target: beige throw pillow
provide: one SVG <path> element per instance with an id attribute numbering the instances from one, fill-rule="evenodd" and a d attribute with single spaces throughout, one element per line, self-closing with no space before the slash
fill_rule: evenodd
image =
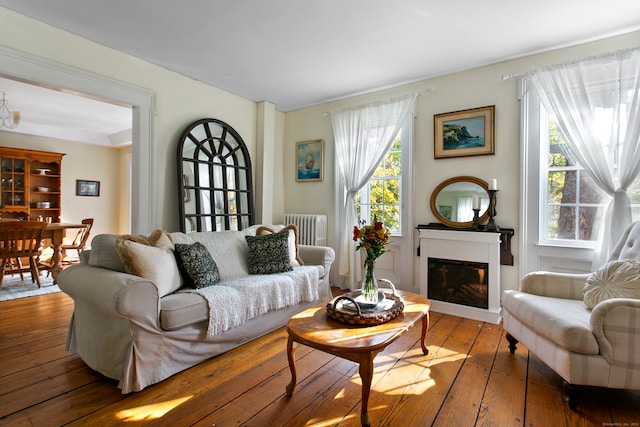
<path id="1" fill-rule="evenodd" d="M 291 261 L 291 266 L 299 266 L 304 265 L 303 260 L 299 257 L 298 238 L 298 230 L 296 224 L 291 224 L 281 228 L 278 230 L 274 230 L 273 228 L 266 226 L 262 226 L 258 227 L 256 231 L 256 235 L 259 236 L 278 233 L 288 233 L 288 241 L 289 257 Z"/>
<path id="2" fill-rule="evenodd" d="M 125 235 L 121 236 L 116 240 L 116 249 L 124 265 L 126 272 L 154 282 L 158 287 L 160 298 L 179 289 L 182 285 L 182 281 L 175 258 L 173 250 L 173 244 L 167 235 L 161 230 L 155 230 L 149 237 Z"/>
<path id="3" fill-rule="evenodd" d="M 602 301 L 613 298 L 633 298 L 640 299 L 640 261 L 632 260 L 616 260 L 608 263 L 597 270 L 589 276 L 583 289 L 584 301 L 587 306 L 592 309 Z"/>

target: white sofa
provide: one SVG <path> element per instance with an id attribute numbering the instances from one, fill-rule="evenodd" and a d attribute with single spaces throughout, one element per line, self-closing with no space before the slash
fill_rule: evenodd
<path id="1" fill-rule="evenodd" d="M 81 263 L 61 271 L 58 282 L 61 289 L 73 298 L 75 306 L 68 333 L 66 349 L 77 354 L 93 369 L 110 378 L 118 380 L 122 393 L 139 391 L 170 376 L 285 325 L 290 317 L 302 310 L 331 298 L 329 279 L 330 268 L 335 256 L 333 248 L 299 245 L 299 256 L 305 265 L 293 267 L 293 272 L 264 275 L 249 275 L 247 258 L 248 246 L 244 236 L 256 234 L 255 226 L 242 231 L 207 232 L 186 234 L 180 233 L 168 233 L 174 243 L 202 242 L 212 256 L 219 271 L 220 283 L 209 287 L 211 291 L 231 291 L 209 300 L 198 294 L 199 290 L 186 290 L 178 284 L 169 292 L 157 283 L 165 279 L 152 280 L 127 273 L 114 244 L 118 236 L 100 235 L 93 239 L 90 251 L 82 252 Z M 224 317 L 237 317 L 233 309 L 237 295 L 250 294 L 269 281 L 280 284 L 275 289 L 278 294 L 285 288 L 297 292 L 297 287 L 292 284 L 292 277 L 303 272 L 316 289 L 307 284 L 307 291 L 282 307 L 271 304 L 251 308 L 252 313 L 235 318 L 234 322 L 216 326 L 220 331 L 212 334 L 212 318 L 224 313 Z M 222 309 L 210 310 L 209 305 L 225 298 L 230 299 Z M 166 276 L 162 269 L 171 263 L 169 258 L 158 258 L 159 273 Z"/>

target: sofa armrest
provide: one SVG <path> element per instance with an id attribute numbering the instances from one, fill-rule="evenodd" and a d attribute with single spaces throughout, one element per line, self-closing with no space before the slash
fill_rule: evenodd
<path id="1" fill-rule="evenodd" d="M 63 270 L 60 274 L 58 279 L 59 287 L 73 299 L 76 305 L 89 306 L 105 314 L 109 314 L 132 319 L 145 320 L 154 319 L 153 323 L 158 324 L 160 301 L 158 289 L 155 283 L 138 276 L 103 268 L 90 266 L 86 264 L 78 264 Z"/>
<path id="2" fill-rule="evenodd" d="M 574 274 L 540 271 L 530 273 L 523 277 L 520 284 L 520 291 L 536 295 L 569 299 L 575 299 L 579 300 L 583 299 L 583 289 L 589 274 Z"/>
<path id="3" fill-rule="evenodd" d="M 625 298 L 612 298 L 601 302 L 593 308 L 590 318 L 591 329 L 598 343 L 601 355 L 614 367 L 623 368 L 636 367 L 640 365 L 640 333 L 640 300 Z"/>
<path id="4" fill-rule="evenodd" d="M 328 277 L 331 266 L 335 259 L 335 253 L 332 247 L 304 245 L 299 245 L 299 255 L 305 265 L 321 265 L 324 269 L 324 277 Z"/>

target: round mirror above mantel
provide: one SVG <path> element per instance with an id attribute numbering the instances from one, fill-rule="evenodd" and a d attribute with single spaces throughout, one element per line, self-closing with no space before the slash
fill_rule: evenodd
<path id="1" fill-rule="evenodd" d="M 430 203 L 431 210 L 436 219 L 448 227 L 461 229 L 466 228 L 471 228 L 473 225 L 473 206 L 474 196 L 477 196 L 480 208 L 480 214 L 479 222 L 482 223 L 488 221 L 488 209 L 489 203 L 488 184 L 484 180 L 470 176 L 457 176 L 446 180 L 439 184 L 434 190 L 431 196 Z"/>

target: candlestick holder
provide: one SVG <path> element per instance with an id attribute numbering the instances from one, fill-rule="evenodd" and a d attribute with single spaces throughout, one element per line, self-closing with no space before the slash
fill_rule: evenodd
<path id="1" fill-rule="evenodd" d="M 489 221 L 485 227 L 485 231 L 496 232 L 500 231 L 499 225 L 495 224 L 494 218 L 497 214 L 496 207 L 496 198 L 498 190 L 492 190 L 488 190 L 489 196 L 489 202 L 488 211 Z"/>
<path id="2" fill-rule="evenodd" d="M 474 231 L 479 231 L 480 227 L 479 220 L 479 213 L 480 209 L 479 208 L 475 208 L 473 209 L 472 209 L 474 213 L 473 217 L 473 221 L 472 228 Z"/>

